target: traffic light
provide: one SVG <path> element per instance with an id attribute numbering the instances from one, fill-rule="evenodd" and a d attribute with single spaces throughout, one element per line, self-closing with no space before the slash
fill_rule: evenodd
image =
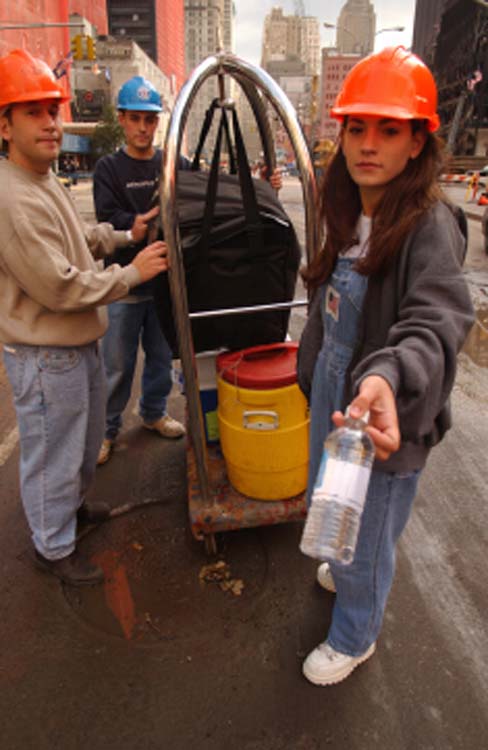
<path id="1" fill-rule="evenodd" d="M 83 35 L 77 34 L 71 38 L 71 49 L 73 56 L 73 60 L 83 60 Z"/>
<path id="2" fill-rule="evenodd" d="M 87 56 L 89 60 L 95 60 L 97 55 L 96 54 L 96 39 L 91 36 L 87 36 L 86 38 L 87 52 Z"/>

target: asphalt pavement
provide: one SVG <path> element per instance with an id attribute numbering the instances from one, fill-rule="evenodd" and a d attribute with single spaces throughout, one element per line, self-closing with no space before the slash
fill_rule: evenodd
<path id="1" fill-rule="evenodd" d="M 210 576 L 202 545 L 188 531 L 186 440 L 168 441 L 142 429 L 137 414 L 137 383 L 114 456 L 99 471 L 90 497 L 129 510 L 106 523 L 83 530 L 79 546 L 105 568 L 108 583 L 95 588 L 71 589 L 33 568 L 30 539 L 18 496 L 18 435 L 5 373 L 0 367 L 0 471 L 2 494 L 0 509 L 0 591 L 3 615 L 0 619 L 0 745 L 3 750 L 234 750 L 475 750 L 486 747 L 488 732 L 488 653 L 486 563 L 488 536 L 487 448 L 488 437 L 488 267 L 477 216 L 469 220 L 470 244 L 465 271 L 479 318 L 461 358 L 453 399 L 454 427 L 435 451 L 422 477 L 413 515 L 399 547 L 397 574 L 376 654 L 343 683 L 331 688 L 314 688 L 301 675 L 302 658 L 325 637 L 334 598 L 314 584 L 315 564 L 298 553 L 300 524 L 284 524 L 230 532 L 219 538 L 218 566 Z M 282 192 L 283 201 L 300 234 L 304 231 L 299 180 L 287 179 Z M 90 186 L 81 182 L 72 193 L 85 219 L 92 218 Z M 185 400 L 175 385 L 168 409 L 173 416 L 185 420 Z M 297 338 L 304 321 L 304 310 L 294 312 L 291 330 Z M 465 189 L 448 188 L 452 199 L 463 205 Z"/>

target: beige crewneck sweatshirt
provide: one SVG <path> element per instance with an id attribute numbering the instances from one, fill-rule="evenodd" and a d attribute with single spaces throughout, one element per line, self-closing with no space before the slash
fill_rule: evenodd
<path id="1" fill-rule="evenodd" d="M 3 158 L 0 162 L 0 339 L 1 343 L 55 346 L 76 346 L 92 342 L 103 335 L 107 327 L 106 304 L 127 295 L 131 288 L 141 283 L 139 272 L 132 264 L 122 268 L 115 264 L 102 271 L 98 269 L 94 259 L 112 253 L 115 247 L 128 244 L 125 232 L 116 232 L 109 223 L 89 227 L 82 221 L 68 192 L 52 172 L 40 176 Z"/>

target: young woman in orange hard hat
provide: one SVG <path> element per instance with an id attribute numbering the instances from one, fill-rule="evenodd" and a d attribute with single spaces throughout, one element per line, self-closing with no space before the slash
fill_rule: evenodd
<path id="1" fill-rule="evenodd" d="M 343 424 L 343 410 L 350 403 L 352 417 L 370 412 L 368 431 L 375 442 L 376 457 L 368 490 L 355 556 L 351 566 L 325 562 L 319 566 L 317 578 L 322 586 L 337 593 L 327 639 L 307 656 L 303 666 L 304 676 L 316 685 L 338 683 L 374 653 L 394 573 L 396 543 L 408 520 L 420 475 L 432 446 L 439 442 L 450 425 L 449 396 L 455 378 L 456 356 L 473 322 L 472 304 L 460 269 L 467 249 L 462 220 L 440 191 L 437 180 L 441 163 L 439 142 L 434 133 L 438 128 L 436 83 L 422 60 L 401 47 L 385 49 L 360 61 L 348 74 L 331 113 L 341 124 L 338 149 L 329 165 L 322 188 L 320 214 L 326 237 L 322 249 L 302 274 L 313 295 L 309 316 L 300 344 L 298 367 L 299 383 L 311 402 L 309 497 L 315 481 L 325 438 L 334 425 Z"/>

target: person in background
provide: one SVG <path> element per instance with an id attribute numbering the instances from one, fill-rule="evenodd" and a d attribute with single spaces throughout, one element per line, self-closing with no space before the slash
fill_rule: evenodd
<path id="1" fill-rule="evenodd" d="M 132 289 L 127 297 L 109 306 L 109 328 L 104 338 L 102 348 L 108 382 L 108 393 L 105 435 L 98 458 L 98 465 L 106 463 L 110 457 L 122 423 L 122 414 L 129 400 L 133 381 L 139 344 L 143 345 L 144 357 L 139 408 L 143 426 L 164 438 L 175 439 L 185 435 L 185 427 L 167 413 L 167 401 L 172 385 L 172 352 L 160 328 L 153 298 L 153 287 L 151 281 Z M 96 164 L 93 185 L 96 214 L 99 221 L 108 221 L 117 229 L 126 230 L 131 237 L 140 228 L 146 229 L 159 212 L 155 200 L 162 163 L 162 152 L 154 147 L 153 142 L 162 109 L 161 97 L 153 85 L 141 76 L 135 76 L 123 84 L 118 94 L 117 105 L 119 122 L 124 131 L 125 145 L 112 155 L 101 158 Z M 106 263 L 117 262 L 125 267 L 139 251 L 140 243 L 132 241 L 129 247 L 120 250 Z M 182 158 L 180 168 L 189 168 L 189 162 Z"/>
<path id="2" fill-rule="evenodd" d="M 401 47 L 387 48 L 362 60 L 348 73 L 331 113 L 341 124 L 339 146 L 327 169 L 322 189 L 320 218 L 327 234 L 322 250 L 305 271 L 304 278 L 313 296 L 309 317 L 301 339 L 298 358 L 298 381 L 310 401 L 311 421 L 308 495 L 310 499 L 328 431 L 344 423 L 343 411 L 349 403 L 352 418 L 370 413 L 368 430 L 376 446 L 376 456 L 364 508 L 355 557 L 350 566 L 324 561 L 317 570 L 318 583 L 336 595 L 331 622 L 326 639 L 306 657 L 303 667 L 304 676 L 315 685 L 329 685 L 341 681 L 374 653 L 394 575 L 396 544 L 409 518 L 420 475 L 431 449 L 451 426 L 449 398 L 456 374 L 456 357 L 473 322 L 473 309 L 461 269 L 467 245 L 454 212 L 436 181 L 441 167 L 440 142 L 434 134 L 438 127 L 436 83 L 422 60 Z"/>
<path id="3" fill-rule="evenodd" d="M 97 341 L 107 328 L 105 305 L 128 294 L 129 290 L 167 269 L 166 246 L 159 240 L 138 253 L 126 267 L 115 264 L 100 272 L 94 259 L 128 244 L 127 236 L 106 223 L 89 229 L 82 221 L 69 195 L 50 168 L 59 155 L 62 136 L 60 104 L 68 99 L 46 63 L 22 50 L 15 50 L 0 59 L 0 135 L 9 155 L 0 162 L 0 335 L 7 375 L 12 388 L 20 438 L 20 486 L 24 510 L 32 533 L 36 564 L 69 585 L 95 584 L 103 580 L 103 571 L 82 555 L 76 547 L 76 522 L 107 514 L 107 507 L 87 507 L 83 500 L 95 472 L 96 460 L 103 436 L 105 403 L 105 378 Z M 135 228 L 134 238 L 141 241 L 146 231 L 143 225 Z"/>
<path id="4" fill-rule="evenodd" d="M 465 202 L 475 202 L 477 198 L 477 194 L 480 188 L 480 176 L 479 172 L 475 172 L 469 177 L 468 185 L 465 196 Z"/>
<path id="5" fill-rule="evenodd" d="M 109 328 L 103 342 L 103 353 L 108 382 L 107 414 L 105 435 L 98 458 L 98 465 L 105 464 L 109 459 L 122 424 L 122 414 L 130 398 L 136 364 L 139 341 L 144 352 L 144 357 L 139 408 L 143 426 L 164 438 L 175 439 L 185 435 L 185 426 L 167 414 L 167 399 L 172 386 L 172 352 L 160 328 L 153 296 L 153 284 L 149 282 L 131 290 L 130 296 L 109 306 Z M 112 155 L 104 157 L 97 162 L 94 174 L 93 188 L 97 220 L 110 222 L 117 229 L 126 230 L 129 234 L 148 226 L 158 213 L 157 192 L 164 153 L 153 145 L 162 107 L 161 97 L 152 83 L 138 75 L 124 82 L 118 94 L 117 105 L 119 122 L 124 131 L 125 145 Z M 115 253 L 107 262 L 129 263 L 141 246 L 134 241 L 130 246 Z M 269 180 L 275 189 L 281 188 L 281 176 L 277 170 Z M 190 161 L 181 155 L 179 168 L 190 169 Z"/>

